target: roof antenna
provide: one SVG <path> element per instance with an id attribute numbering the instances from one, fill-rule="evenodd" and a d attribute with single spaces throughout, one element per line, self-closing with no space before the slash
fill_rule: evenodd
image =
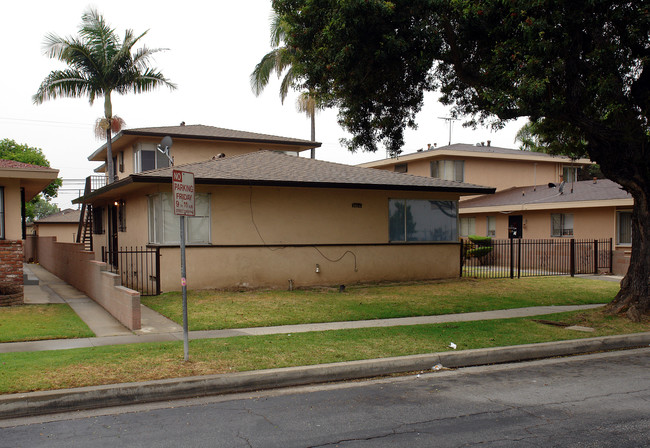
<path id="1" fill-rule="evenodd" d="M 438 117 L 438 118 L 446 121 L 449 125 L 449 145 L 451 145 L 451 139 L 452 133 L 453 121 L 459 121 L 459 119 L 450 117 Z"/>

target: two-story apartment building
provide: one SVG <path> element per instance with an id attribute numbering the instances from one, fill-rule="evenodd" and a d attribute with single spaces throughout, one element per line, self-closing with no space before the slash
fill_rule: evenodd
<path id="1" fill-rule="evenodd" d="M 344 165 L 288 155 L 318 146 L 315 142 L 200 126 L 181 126 L 122 131 L 114 140 L 118 181 L 87 192 L 76 201 L 92 208 L 93 224 L 93 245 L 96 259 L 107 253 L 117 253 L 124 247 L 159 248 L 161 290 L 180 290 L 178 274 L 180 237 L 179 218 L 173 214 L 172 193 L 172 169 L 155 147 L 167 135 L 173 137 L 174 168 L 195 174 L 196 216 L 189 218 L 184 237 L 187 245 L 188 284 L 193 288 L 271 286 L 275 287 L 455 277 L 459 275 L 458 226 L 458 201 L 461 196 L 492 193 L 495 189 L 465 183 Z M 106 154 L 102 146 L 89 159 L 100 161 Z M 120 258 L 108 256 L 109 263 L 121 263 Z"/>
<path id="2" fill-rule="evenodd" d="M 563 179 L 567 182 L 577 181 L 577 170 L 593 163 L 587 159 L 572 160 L 566 157 L 549 155 L 549 154 L 496 147 L 491 146 L 489 140 L 487 145 L 454 144 L 442 147 L 430 147 L 429 149 L 392 158 L 365 163 L 358 166 L 381 169 L 420 176 L 462 182 L 493 186 L 497 192 L 514 186 L 543 185 L 550 183 L 558 183 Z"/>
<path id="3" fill-rule="evenodd" d="M 455 144 L 359 165 L 428 177 L 461 181 L 496 187 L 496 194 L 480 197 L 464 197 L 459 204 L 459 236 L 477 235 L 504 238 L 511 237 L 533 239 L 564 238 L 612 238 L 616 248 L 613 273 L 624 274 L 629 264 L 631 240 L 631 216 L 633 200 L 620 186 L 608 180 L 577 181 L 578 170 L 593 163 L 587 159 L 572 160 L 566 157 L 482 145 Z"/>

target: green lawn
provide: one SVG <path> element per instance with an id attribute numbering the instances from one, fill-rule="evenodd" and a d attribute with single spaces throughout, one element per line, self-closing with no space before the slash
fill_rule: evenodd
<path id="1" fill-rule="evenodd" d="M 602 303 L 610 302 L 619 290 L 619 283 L 567 277 L 538 277 L 518 279 L 458 279 L 442 281 L 352 286 L 347 286 L 345 293 L 339 293 L 337 288 L 305 289 L 290 291 L 281 290 L 227 291 L 204 290 L 188 292 L 188 309 L 190 330 L 199 330 L 281 325 L 319 322 L 346 321 L 471 312 L 489 310 L 548 305 L 568 305 Z M 142 298 L 142 303 L 177 322 L 182 323 L 181 293 L 171 292 L 159 296 Z"/>
<path id="2" fill-rule="evenodd" d="M 95 335 L 67 304 L 49 304 L 45 305 L 26 305 L 0 308 L 0 343 L 50 339 L 57 339 L 91 337 Z"/>
<path id="3" fill-rule="evenodd" d="M 327 331 L 287 335 L 253 336 L 190 341 L 190 362 L 183 362 L 183 342 L 113 346 L 82 349 L 0 354 L 0 393 L 12 393 L 127 382 L 304 365 L 447 351 L 450 341 L 458 344 L 458 350 L 512 345 L 650 331 L 650 323 L 633 323 L 622 317 L 605 315 L 601 310 L 586 311 L 534 317 L 540 319 L 560 321 L 569 324 L 594 327 L 595 333 L 584 333 L 536 322 L 531 318 L 523 318 L 428 325 Z"/>

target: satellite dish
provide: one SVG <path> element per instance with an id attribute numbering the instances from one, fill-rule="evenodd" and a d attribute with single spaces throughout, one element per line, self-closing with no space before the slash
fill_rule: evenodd
<path id="1" fill-rule="evenodd" d="M 162 139 L 161 144 L 161 146 L 164 148 L 171 148 L 171 147 L 173 143 L 172 139 L 170 136 L 166 136 Z"/>

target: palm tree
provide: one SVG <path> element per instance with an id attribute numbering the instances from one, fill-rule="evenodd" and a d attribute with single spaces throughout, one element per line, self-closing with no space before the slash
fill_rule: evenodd
<path id="1" fill-rule="evenodd" d="M 89 10 L 83 14 L 78 36 L 63 38 L 51 33 L 45 36 L 45 54 L 51 58 L 57 59 L 68 65 L 68 69 L 52 71 L 41 84 L 33 99 L 34 103 L 41 104 L 46 100 L 61 97 L 77 97 L 88 96 L 91 106 L 97 97 L 104 96 L 104 118 L 97 123 L 105 132 L 107 143 L 107 162 L 108 182 L 112 183 L 114 179 L 111 139 L 111 133 L 120 126 L 122 120 L 113 116 L 111 98 L 113 92 L 124 94 L 130 91 L 137 93 L 146 92 L 163 85 L 175 90 L 175 85 L 169 81 L 159 72 L 149 66 L 149 60 L 153 54 L 165 49 L 139 48 L 132 53 L 133 48 L 147 32 L 135 36 L 132 30 L 127 30 L 122 41 L 94 8 Z"/>
<path id="2" fill-rule="evenodd" d="M 280 87 L 280 96 L 282 105 L 289 91 L 289 89 L 296 86 L 298 78 L 293 66 L 295 55 L 287 46 L 280 46 L 284 40 L 285 34 L 285 28 L 278 14 L 273 14 L 271 21 L 271 45 L 273 49 L 262 58 L 260 62 L 256 65 L 250 76 L 251 87 L 255 95 L 259 96 L 268 84 L 272 73 L 275 72 L 280 78 L 284 72 Z M 309 92 L 303 92 L 297 101 L 297 107 L 300 112 L 304 112 L 311 119 L 311 141 L 315 141 L 315 117 L 317 110 L 322 109 L 322 104 L 318 102 L 314 95 Z M 315 158 L 315 149 L 311 149 L 311 158 Z"/>

